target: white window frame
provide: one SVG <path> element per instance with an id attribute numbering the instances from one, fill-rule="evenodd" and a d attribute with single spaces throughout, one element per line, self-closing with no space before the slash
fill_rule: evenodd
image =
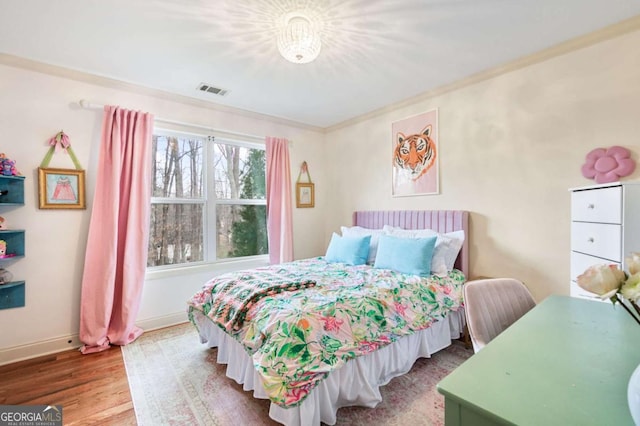
<path id="1" fill-rule="evenodd" d="M 148 273 L 176 271 L 178 273 L 183 269 L 196 269 L 200 268 L 211 269 L 210 266 L 222 265 L 225 270 L 234 263 L 238 263 L 240 268 L 248 264 L 263 265 L 268 263 L 269 254 L 217 259 L 216 222 L 217 205 L 266 205 L 268 201 L 257 199 L 220 199 L 216 198 L 214 181 L 215 173 L 214 167 L 210 163 L 214 157 L 214 150 L 217 143 L 237 146 L 252 149 L 266 150 L 265 144 L 183 131 L 154 127 L 153 135 L 181 137 L 199 139 L 203 142 L 202 160 L 205 177 L 203 185 L 204 197 L 200 199 L 186 198 L 151 197 L 150 204 L 203 204 L 203 260 L 185 263 L 166 265 L 150 266 L 146 268 Z"/>

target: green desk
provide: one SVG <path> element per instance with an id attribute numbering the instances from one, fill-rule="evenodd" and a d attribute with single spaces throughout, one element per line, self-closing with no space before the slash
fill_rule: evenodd
<path id="1" fill-rule="evenodd" d="M 563 426 L 608 425 L 634 425 L 627 404 L 627 385 L 632 372 L 640 363 L 640 326 L 619 306 L 570 297 L 550 296 L 493 340 L 490 344 L 469 359 L 438 384 L 438 391 L 445 396 L 445 422 L 447 426 L 470 425 L 474 426 L 495 425 L 559 425 Z"/>

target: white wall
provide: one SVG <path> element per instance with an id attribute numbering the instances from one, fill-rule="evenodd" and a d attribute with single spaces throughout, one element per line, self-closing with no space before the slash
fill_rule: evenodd
<path id="1" fill-rule="evenodd" d="M 17 67 L 0 65 L 0 128 L 2 132 L 0 151 L 17 162 L 17 167 L 25 177 L 25 206 L 13 209 L 3 208 L 0 214 L 6 218 L 10 227 L 26 229 L 26 257 L 7 266 L 17 279 L 26 279 L 26 307 L 0 310 L 0 363 L 75 346 L 78 342 L 80 288 L 97 162 L 102 116 L 102 112 L 82 109 L 76 103 L 82 99 L 152 112 L 156 116 L 251 134 L 285 137 L 293 141 L 291 148 L 292 179 L 296 179 L 300 163 L 307 159 L 316 185 L 316 207 L 312 209 L 294 209 L 294 250 L 296 258 L 310 257 L 324 253 L 324 227 L 316 225 L 323 222 L 327 203 L 325 157 L 322 133 L 316 130 L 261 116 L 202 108 L 177 102 L 54 76 Z M 46 140 L 62 129 L 70 136 L 74 151 L 87 172 L 87 210 L 39 210 L 37 200 L 37 168 L 47 151 Z M 143 299 L 138 318 L 142 326 L 157 326 L 178 320 L 185 320 L 186 300 L 213 274 L 211 270 L 185 268 L 177 275 L 161 278 L 156 274 L 145 282 Z M 72 162 L 64 154 L 56 154 L 49 167 L 73 168 Z"/>
<path id="2" fill-rule="evenodd" d="M 336 190 L 332 209 L 328 210 L 326 236 L 350 220 L 353 209 L 462 209 L 471 211 L 471 276 L 511 276 L 524 280 L 539 301 L 550 294 L 569 294 L 570 199 L 567 188 L 595 183 L 581 176 L 580 168 L 587 153 L 594 148 L 620 145 L 629 148 L 637 162 L 640 149 L 640 30 L 475 84 L 399 108 L 330 132 L 326 136 L 328 185 Z M 391 194 L 391 122 L 432 109 L 439 109 L 440 195 L 393 198 Z M 628 179 L 637 179 L 640 175 L 638 170 Z"/>

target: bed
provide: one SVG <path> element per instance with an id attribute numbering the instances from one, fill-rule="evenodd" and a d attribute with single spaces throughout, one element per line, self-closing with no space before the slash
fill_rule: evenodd
<path id="1" fill-rule="evenodd" d="M 198 330 L 201 342 L 211 347 L 218 347 L 217 362 L 227 365 L 226 375 L 242 385 L 244 390 L 252 390 L 255 398 L 271 399 L 269 417 L 287 426 L 335 424 L 337 409 L 347 406 L 375 407 L 382 399 L 378 388 L 393 378 L 408 372 L 418 358 L 426 357 L 449 346 L 452 340 L 460 337 L 464 326 L 461 287 L 468 273 L 468 211 L 358 211 L 353 214 L 353 226 L 380 230 L 386 225 L 410 230 L 431 229 L 440 233 L 464 231 L 465 238 L 455 262 L 454 270 L 444 278 L 434 277 L 434 284 L 429 284 L 430 307 L 428 317 L 422 310 L 422 304 L 410 302 L 412 319 L 420 318 L 408 332 L 394 326 L 403 320 L 407 304 L 381 302 L 380 312 L 367 308 L 369 328 L 386 327 L 387 332 L 376 339 L 360 338 L 357 345 L 349 346 L 340 337 L 345 329 L 354 334 L 374 331 L 358 329 L 358 324 L 345 323 L 345 312 L 328 311 L 339 305 L 326 303 L 328 293 L 342 302 L 347 291 L 357 295 L 356 299 L 369 300 L 373 290 L 364 282 L 376 278 L 375 294 L 391 292 L 397 297 L 399 292 L 413 295 L 414 289 L 423 289 L 423 280 L 365 265 L 343 270 L 321 258 L 302 260 L 271 269 L 234 275 L 227 282 L 207 285 L 190 300 L 189 317 Z M 296 276 L 295 288 L 285 288 L 274 292 L 272 286 L 264 299 L 254 299 L 252 293 L 246 309 L 231 309 L 236 322 L 215 322 L 205 314 L 218 302 L 205 298 L 213 285 L 229 287 L 231 282 L 247 287 L 258 275 L 262 281 L 269 281 L 277 268 L 277 274 Z M 301 310 L 301 298 L 319 301 L 321 313 L 311 315 Z M 317 333 L 316 327 L 308 329 L 308 320 L 314 318 L 324 325 L 320 334 L 303 336 L 304 333 Z M 283 305 L 290 316 L 296 313 L 296 321 L 275 314 Z M 321 281 L 321 274 L 331 277 L 327 284 Z M 287 380 L 291 387 L 284 389 L 280 380 Z M 276 334 L 285 340 L 273 344 Z M 224 308 L 225 318 L 229 318 L 229 308 Z M 248 289 L 240 287 L 240 293 L 248 293 Z M 337 285 L 343 277 L 347 284 Z M 399 279 L 403 285 L 395 286 Z"/>

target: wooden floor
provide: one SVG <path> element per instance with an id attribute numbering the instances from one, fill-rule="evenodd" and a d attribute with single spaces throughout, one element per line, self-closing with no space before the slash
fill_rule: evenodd
<path id="1" fill-rule="evenodd" d="M 63 425 L 104 425 L 133 426 L 137 424 L 120 346 L 113 346 L 106 351 L 83 356 L 78 350 L 72 350 L 7 365 L 0 367 L 0 405 L 63 405 Z M 467 332 L 462 339 L 468 347 L 471 347 Z"/>
<path id="2" fill-rule="evenodd" d="M 103 352 L 83 356 L 78 350 L 67 351 L 0 367 L 0 405 L 63 405 L 63 425 L 136 425 L 136 420 L 120 346 L 115 346 Z"/>

